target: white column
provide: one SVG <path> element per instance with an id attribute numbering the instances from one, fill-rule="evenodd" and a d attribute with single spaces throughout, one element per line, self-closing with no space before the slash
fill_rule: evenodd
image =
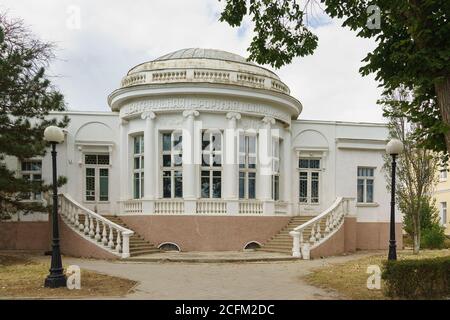
<path id="1" fill-rule="evenodd" d="M 263 128 L 259 130 L 259 171 L 258 180 L 257 184 L 257 188 L 260 188 L 260 193 L 259 191 L 260 198 L 263 202 L 263 214 L 270 215 L 274 214 L 275 209 L 274 206 L 274 202 L 272 198 L 272 163 L 271 159 L 272 153 L 272 135 L 271 133 L 272 125 L 275 124 L 275 119 L 271 117 L 264 117 L 262 121 L 264 124 Z"/>
<path id="2" fill-rule="evenodd" d="M 293 197 L 292 191 L 293 175 L 292 164 L 292 157 L 293 157 L 291 149 L 291 131 L 290 127 L 284 130 L 283 149 L 283 155 L 282 153 L 283 161 L 283 166 L 284 170 L 282 171 L 283 187 L 283 199 L 287 204 L 287 215 L 293 215 L 292 207 Z"/>
<path id="3" fill-rule="evenodd" d="M 157 154 L 155 146 L 155 120 L 156 116 L 154 112 L 148 111 L 150 112 L 143 112 L 140 118 L 145 119 L 144 140 L 144 192 L 143 213 L 154 213 L 154 205 L 153 200 L 155 199 L 155 195 L 157 184 L 155 177 L 156 177 L 156 171 L 155 154 Z"/>
<path id="4" fill-rule="evenodd" d="M 237 156 L 237 141 L 238 137 L 237 132 L 237 121 L 242 118 L 240 113 L 231 112 L 226 115 L 228 123 L 225 133 L 225 141 L 224 156 L 223 173 L 224 189 L 223 196 L 227 203 L 227 214 L 239 214 L 238 191 L 238 180 L 239 170 Z"/>
<path id="5" fill-rule="evenodd" d="M 196 214 L 196 199 L 197 181 L 196 177 L 195 152 L 198 150 L 195 150 L 194 134 L 194 123 L 195 117 L 199 115 L 199 112 L 195 110 L 186 110 L 182 113 L 185 119 L 185 123 L 183 133 L 183 197 L 185 201 L 185 214 Z"/>
<path id="6" fill-rule="evenodd" d="M 120 201 L 129 200 L 131 197 L 131 182 L 132 178 L 129 172 L 129 141 L 128 132 L 127 128 L 128 122 L 127 120 L 121 119 L 119 128 L 120 144 L 120 167 Z M 121 207 L 121 213 L 123 213 L 122 206 Z"/>

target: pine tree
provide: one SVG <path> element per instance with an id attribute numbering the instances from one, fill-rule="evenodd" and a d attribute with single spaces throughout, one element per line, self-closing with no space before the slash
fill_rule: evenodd
<path id="1" fill-rule="evenodd" d="M 4 161 L 7 156 L 12 156 L 22 160 L 44 155 L 47 147 L 43 139 L 43 131 L 48 125 L 67 126 L 69 118 L 65 117 L 59 121 L 50 118 L 49 113 L 53 111 L 65 111 L 65 106 L 63 96 L 51 83 L 45 70 L 53 56 L 53 44 L 43 42 L 36 38 L 28 29 L 21 20 L 10 19 L 4 14 L 0 13 L 0 165 L 0 208 L 0 220 L 15 212 L 20 211 L 26 213 L 36 211 L 45 211 L 46 207 L 41 203 L 22 202 L 24 194 L 31 192 L 45 192 L 51 187 L 38 182 L 31 183 L 7 168 Z M 60 177 L 58 183 L 63 185 L 65 178 Z"/>

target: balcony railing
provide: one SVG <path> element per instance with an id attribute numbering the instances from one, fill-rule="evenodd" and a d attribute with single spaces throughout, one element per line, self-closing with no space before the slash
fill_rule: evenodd
<path id="1" fill-rule="evenodd" d="M 257 200 L 241 200 L 239 203 L 239 213 L 241 214 L 252 215 L 256 215 L 263 214 L 263 206 L 261 201 Z"/>
<path id="2" fill-rule="evenodd" d="M 211 199 L 202 199 L 197 201 L 196 208 L 196 212 L 199 214 L 226 214 L 227 212 L 227 205 L 226 201 L 218 199 L 217 200 Z"/>
<path id="3" fill-rule="evenodd" d="M 183 214 L 184 212 L 184 201 L 181 199 L 160 199 L 155 201 L 155 214 Z"/>

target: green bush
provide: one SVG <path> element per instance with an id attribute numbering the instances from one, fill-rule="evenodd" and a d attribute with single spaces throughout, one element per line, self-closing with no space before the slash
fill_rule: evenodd
<path id="1" fill-rule="evenodd" d="M 421 240 L 421 246 L 422 248 L 433 249 L 440 249 L 444 248 L 446 237 L 444 232 L 444 228 L 437 224 L 432 224 L 430 227 L 422 231 Z"/>
<path id="2" fill-rule="evenodd" d="M 384 265 L 382 277 L 385 281 L 385 294 L 391 298 L 410 299 L 421 299 L 444 298 L 450 296 L 450 256 L 430 259 L 416 260 L 386 261 Z"/>
<path id="3" fill-rule="evenodd" d="M 444 248 L 450 249 L 450 237 L 446 236 L 446 238 L 444 242 Z"/>
<path id="4" fill-rule="evenodd" d="M 421 199 L 419 213 L 420 211 L 420 228 L 421 232 L 427 229 L 431 228 L 432 225 L 437 224 L 440 222 L 439 216 L 439 212 L 435 205 L 435 200 L 428 196 L 425 196 Z M 413 237 L 413 225 L 412 216 L 409 214 L 405 214 L 403 218 L 403 227 L 407 234 Z M 400 208 L 404 213 L 408 213 L 408 207 L 403 206 L 399 204 Z M 417 199 L 414 201 L 418 201 Z"/>

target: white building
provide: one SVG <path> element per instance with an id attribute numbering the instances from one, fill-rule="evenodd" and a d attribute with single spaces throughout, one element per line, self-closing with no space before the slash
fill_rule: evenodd
<path id="1" fill-rule="evenodd" d="M 129 228 L 153 245 L 175 244 L 182 250 L 242 250 L 250 241 L 266 245 L 267 250 L 291 252 L 293 235 L 302 249 L 307 242 L 317 256 L 361 249 L 375 249 L 387 247 L 390 197 L 386 190 L 382 158 L 388 134 L 386 126 L 379 124 L 301 120 L 302 106 L 276 74 L 232 53 L 207 49 L 183 49 L 133 67 L 122 80 L 120 87 L 107 97 L 111 112 L 80 112 L 54 113 L 58 117 L 67 114 L 71 120 L 66 132 L 66 141 L 57 148 L 59 174 L 68 177 L 68 182 L 60 191 L 70 196 L 61 203 L 66 227 L 62 237 L 64 251 L 64 235 L 74 231 L 81 241 L 89 241 L 90 256 L 97 247 L 112 255 L 119 255 L 114 250 L 115 246 L 101 244 L 109 235 L 109 224 L 87 208 L 103 216 L 118 215 L 120 219 L 108 217 L 120 223 L 125 222 Z M 33 159 L 28 163 L 10 159 L 9 165 L 16 166 L 18 174 L 27 175 L 32 179 L 51 180 L 51 163 L 49 152 L 44 159 Z M 277 233 L 287 225 L 299 227 L 297 234 Z M 128 234 L 122 233 L 120 252 L 127 251 Z M 71 247 L 66 243 L 66 252 L 82 255 Z M 300 227 L 314 216 L 321 216 L 309 225 Z M 40 200 L 41 195 L 32 195 L 30 199 Z"/>

